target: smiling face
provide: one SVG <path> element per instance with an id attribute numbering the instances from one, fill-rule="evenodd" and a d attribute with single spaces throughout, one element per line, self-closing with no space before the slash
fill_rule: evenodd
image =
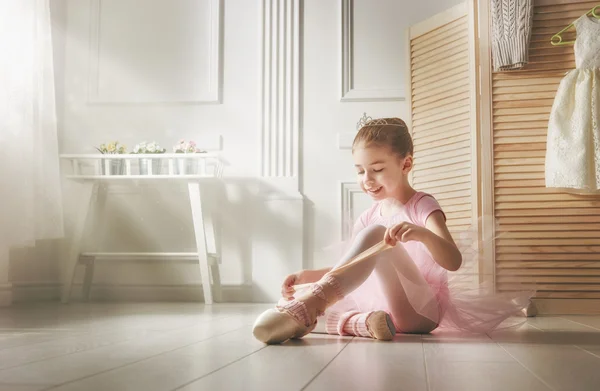
<path id="1" fill-rule="evenodd" d="M 408 175 L 412 167 L 412 156 L 408 155 L 402 158 L 395 153 L 388 147 L 371 144 L 366 147 L 361 143 L 354 148 L 353 157 L 357 174 L 358 183 L 363 191 L 369 195 L 375 200 L 383 200 L 389 198 L 401 199 L 405 191 L 410 188 L 408 181 Z"/>

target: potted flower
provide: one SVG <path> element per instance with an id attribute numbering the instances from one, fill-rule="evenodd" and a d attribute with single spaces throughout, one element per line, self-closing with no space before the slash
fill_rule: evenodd
<path id="1" fill-rule="evenodd" d="M 197 160 L 192 158 L 179 158 L 175 160 L 175 174 L 184 175 L 193 175 L 197 174 L 198 169 Z M 178 144 L 173 147 L 173 152 L 177 154 L 187 154 L 206 153 L 206 151 L 203 151 L 197 148 L 195 141 L 186 141 L 182 139 Z"/>
<path id="2" fill-rule="evenodd" d="M 162 161 L 161 159 L 155 159 L 147 157 L 139 158 L 139 169 L 140 175 L 150 175 L 149 167 L 151 166 L 152 174 L 156 175 L 160 174 Z M 158 143 L 154 141 L 150 143 L 144 141 L 134 146 L 133 154 L 142 154 L 146 155 L 153 154 L 162 154 L 166 152 L 166 149 L 161 147 Z"/>
<path id="3" fill-rule="evenodd" d="M 124 159 L 102 159 L 101 169 L 102 175 L 124 175 L 125 171 Z M 113 141 L 107 144 L 103 144 L 95 148 L 102 154 L 123 154 L 127 153 L 127 149 L 126 145 L 122 144 L 117 141 Z"/>

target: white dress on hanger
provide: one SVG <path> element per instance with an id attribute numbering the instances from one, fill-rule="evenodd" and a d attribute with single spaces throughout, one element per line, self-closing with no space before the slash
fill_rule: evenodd
<path id="1" fill-rule="evenodd" d="M 569 189 L 584 193 L 600 191 L 600 26 L 600 20 L 584 15 L 574 22 L 577 34 L 575 49 L 576 68 L 566 74 L 559 86 L 550 116 L 547 139 L 547 148 L 545 164 L 546 187 Z"/>

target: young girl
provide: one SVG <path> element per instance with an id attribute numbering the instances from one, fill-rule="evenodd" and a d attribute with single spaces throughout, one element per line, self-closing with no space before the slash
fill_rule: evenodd
<path id="1" fill-rule="evenodd" d="M 447 228 L 445 214 L 433 196 L 417 191 L 410 186 L 408 176 L 413 166 L 413 144 L 405 122 L 397 118 L 368 120 L 360 129 L 353 142 L 353 155 L 359 185 L 375 202 L 356 222 L 347 252 L 334 267 L 318 270 L 304 270 L 287 277 L 282 286 L 282 299 L 275 309 L 268 310 L 257 319 L 253 332 L 257 339 L 266 343 L 280 343 L 291 338 L 300 338 L 312 331 L 324 331 L 331 334 L 360 336 L 390 341 L 397 331 L 404 333 L 428 333 L 441 326 L 486 333 L 528 305 L 532 292 L 507 295 L 485 295 L 477 291 L 460 291 L 449 285 L 447 273 L 460 269 L 463 258 Z M 355 256 L 382 240 L 394 247 L 348 267 L 340 268 Z M 310 289 L 296 293 L 293 284 L 313 283 Z M 323 321 L 317 330 L 317 318 L 323 315 Z"/>

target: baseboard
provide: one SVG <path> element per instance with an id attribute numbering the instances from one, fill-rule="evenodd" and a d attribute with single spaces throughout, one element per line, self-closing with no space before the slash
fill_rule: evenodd
<path id="1" fill-rule="evenodd" d="M 0 284 L 0 307 L 10 306 L 13 300 L 13 285 L 11 284 Z"/>
<path id="2" fill-rule="evenodd" d="M 201 285 L 197 284 L 166 285 L 102 284 L 93 284 L 91 290 L 91 301 L 131 301 L 135 302 L 148 301 L 181 301 L 200 302 L 205 301 Z M 60 301 L 61 284 L 56 282 L 13 282 L 12 297 L 14 303 L 45 301 Z M 252 302 L 252 285 L 223 285 L 222 290 L 222 302 Z M 72 292 L 71 301 L 82 301 L 82 284 L 74 284 Z"/>
<path id="3" fill-rule="evenodd" d="M 600 299 L 533 299 L 538 315 L 600 315 Z"/>

